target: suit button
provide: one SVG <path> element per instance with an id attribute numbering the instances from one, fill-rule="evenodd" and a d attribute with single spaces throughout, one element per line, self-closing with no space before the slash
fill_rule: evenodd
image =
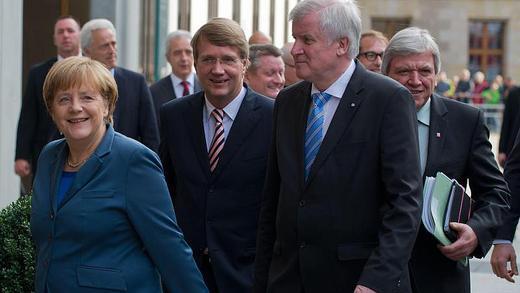
<path id="1" fill-rule="evenodd" d="M 300 208 L 301 207 L 304 207 L 306 205 L 306 201 L 305 200 L 301 200 L 299 203 Z"/>
<path id="2" fill-rule="evenodd" d="M 52 240 L 52 236 L 50 233 L 48 236 L 48 240 L 51 241 Z"/>
<path id="3" fill-rule="evenodd" d="M 43 266 L 46 267 L 48 266 L 48 260 L 46 260 L 43 262 Z"/>
<path id="4" fill-rule="evenodd" d="M 300 249 L 302 249 L 306 247 L 306 243 L 305 242 L 301 242 L 303 243 L 300 243 Z"/>

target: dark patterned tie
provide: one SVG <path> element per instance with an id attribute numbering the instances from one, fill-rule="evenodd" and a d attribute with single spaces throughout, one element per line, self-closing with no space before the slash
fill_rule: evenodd
<path id="1" fill-rule="evenodd" d="M 224 132 L 223 117 L 224 119 L 224 111 L 220 109 L 214 109 L 211 113 L 215 120 L 216 121 L 215 126 L 215 130 L 212 142 L 210 147 L 209 154 L 210 169 L 213 173 L 218 163 L 219 159 L 219 155 L 223 148 L 225 139 Z"/>
<path id="2" fill-rule="evenodd" d="M 189 85 L 187 81 L 182 81 L 181 83 L 183 87 L 183 91 L 182 95 L 185 96 L 190 94 L 189 89 Z"/>

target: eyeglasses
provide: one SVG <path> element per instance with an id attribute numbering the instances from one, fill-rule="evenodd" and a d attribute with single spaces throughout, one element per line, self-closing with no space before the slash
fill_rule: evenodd
<path id="1" fill-rule="evenodd" d="M 382 60 L 384 52 L 378 53 L 371 51 L 366 51 L 368 52 L 359 53 L 358 57 L 360 56 L 364 56 L 367 60 L 371 61 L 375 61 L 379 55 Z"/>
<path id="2" fill-rule="evenodd" d="M 213 66 L 217 64 L 219 61 L 221 65 L 230 66 L 234 66 L 239 63 L 240 59 L 228 56 L 225 56 L 221 58 L 211 57 L 205 57 L 200 60 L 200 63 L 204 65 L 205 66 Z"/>

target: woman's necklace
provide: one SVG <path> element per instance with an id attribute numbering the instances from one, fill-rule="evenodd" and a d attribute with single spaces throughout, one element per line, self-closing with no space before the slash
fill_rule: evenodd
<path id="1" fill-rule="evenodd" d="M 79 167 L 85 163 L 86 161 L 86 159 L 76 163 L 71 162 L 70 157 L 68 157 L 66 162 L 68 166 L 74 169 Z"/>

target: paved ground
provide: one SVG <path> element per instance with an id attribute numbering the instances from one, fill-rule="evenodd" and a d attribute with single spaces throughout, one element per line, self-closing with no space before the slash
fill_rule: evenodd
<path id="1" fill-rule="evenodd" d="M 486 257 L 480 260 L 477 259 L 471 260 L 470 264 L 471 270 L 471 281 L 472 293 L 520 293 L 520 276 L 517 276 L 514 284 L 502 279 L 496 277 L 493 273 L 489 262 L 491 254 L 491 250 Z M 515 248 L 516 254 L 520 257 L 520 224 L 516 233 L 516 238 L 513 244 Z M 493 145 L 493 150 L 496 155 L 499 135 L 491 133 L 490 140 Z M 520 265 L 520 259 L 517 261 Z"/>

